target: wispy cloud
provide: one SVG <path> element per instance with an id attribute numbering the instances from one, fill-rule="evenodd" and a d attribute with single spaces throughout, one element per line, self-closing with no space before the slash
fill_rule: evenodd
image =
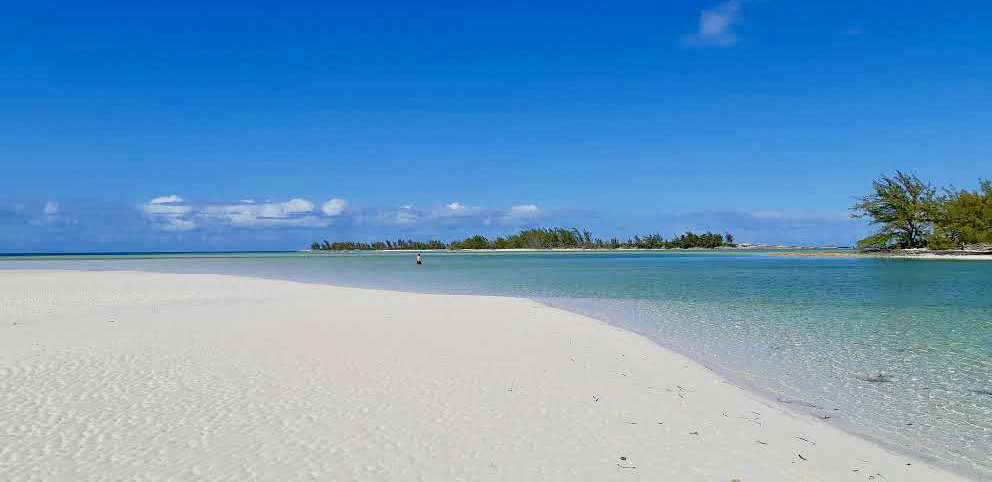
<path id="1" fill-rule="evenodd" d="M 408 205 L 395 209 L 378 210 L 367 215 L 354 218 L 354 224 L 359 225 L 369 223 L 377 226 L 444 230 L 475 227 L 519 227 L 551 214 L 532 204 L 516 205 L 507 209 L 475 207 L 454 202 L 435 208 L 418 208 Z"/>
<path id="2" fill-rule="evenodd" d="M 186 217 L 191 213 L 193 208 L 184 202 L 182 198 L 176 195 L 169 195 L 154 198 L 147 202 L 139 205 L 139 209 L 145 218 L 152 222 L 160 230 L 177 232 L 194 230 L 197 224 L 192 220 Z"/>
<path id="3" fill-rule="evenodd" d="M 668 233 L 677 234 L 687 231 L 696 231 L 731 232 L 739 242 L 801 244 L 848 243 L 864 234 L 867 228 L 864 222 L 851 219 L 846 212 L 836 213 L 795 213 L 776 211 L 696 211 L 691 212 L 660 214 L 655 218 L 654 223 L 662 234 Z"/>
<path id="4" fill-rule="evenodd" d="M 318 212 L 314 203 L 297 197 L 284 202 L 267 201 L 263 203 L 257 203 L 251 199 L 244 199 L 237 203 L 221 203 L 193 204 L 176 195 L 157 197 L 138 206 L 145 219 L 151 221 L 154 226 L 164 231 L 189 231 L 202 227 L 212 227 L 220 225 L 239 227 L 325 227 L 331 224 L 330 218 L 342 214 L 347 203 L 344 199 L 335 198 L 327 201 Z"/>
<path id="5" fill-rule="evenodd" d="M 176 195 L 169 195 L 165 196 L 157 197 L 149 201 L 148 200 L 148 204 L 158 204 L 179 203 L 184 202 L 182 198 Z"/>
<path id="6" fill-rule="evenodd" d="M 728 0 L 711 9 L 703 10 L 700 15 L 698 31 L 696 33 L 683 36 L 683 43 L 692 46 L 713 46 L 728 47 L 737 44 L 737 36 L 733 30 L 734 26 L 740 22 L 739 15 L 742 0 Z"/>
<path id="7" fill-rule="evenodd" d="M 527 205 L 519 205 L 511 207 L 511 212 L 518 213 L 535 213 L 539 211 L 539 208 L 535 205 L 529 204 Z"/>
<path id="8" fill-rule="evenodd" d="M 297 197 L 284 202 L 249 203 L 243 202 L 235 204 L 215 204 L 203 206 L 196 211 L 195 216 L 207 222 L 218 222 L 240 227 L 251 227 L 260 226 L 264 227 L 293 226 L 316 227 L 329 225 L 328 221 L 311 214 L 316 206 L 311 202 Z"/>

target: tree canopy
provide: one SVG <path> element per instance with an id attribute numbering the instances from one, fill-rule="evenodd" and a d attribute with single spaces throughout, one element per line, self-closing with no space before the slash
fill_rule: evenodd
<path id="1" fill-rule="evenodd" d="M 545 228 L 527 229 L 506 237 L 497 237 L 491 240 L 480 234 L 446 244 L 438 241 L 431 241 L 426 243 L 400 240 L 370 243 L 354 242 L 316 242 L 311 244 L 311 250 L 332 250 L 336 251 L 353 250 L 437 249 L 619 249 L 624 248 L 633 249 L 714 248 L 733 244 L 733 236 L 727 232 L 726 236 L 709 232 L 698 234 L 690 232 L 666 240 L 659 234 L 636 236 L 625 241 L 615 238 L 608 240 L 593 237 L 591 231 L 559 227 L 555 228 Z"/>
<path id="2" fill-rule="evenodd" d="M 992 182 L 985 180 L 980 182 L 980 189 L 975 191 L 948 189 L 942 198 L 936 210 L 934 219 L 935 229 L 933 234 L 930 238 L 931 247 L 960 247 L 975 244 L 992 243 Z"/>
<path id="3" fill-rule="evenodd" d="M 883 177 L 873 182 L 873 193 L 859 198 L 859 202 L 852 207 L 852 218 L 869 218 L 872 225 L 880 225 L 879 231 L 873 235 L 858 242 L 858 248 L 874 247 L 881 248 L 918 248 L 927 246 L 927 236 L 931 232 L 933 215 L 936 207 L 935 200 L 935 191 L 931 186 L 912 175 L 897 171 L 894 177 Z"/>
<path id="4" fill-rule="evenodd" d="M 945 189 L 943 195 L 937 196 L 933 187 L 915 176 L 898 171 L 894 177 L 883 177 L 873 182 L 873 193 L 859 198 L 859 202 L 852 207 L 852 217 L 869 219 L 871 224 L 881 226 L 878 232 L 858 242 L 858 248 L 926 248 L 938 249 L 959 248 L 982 243 L 992 243 L 992 181 L 980 181 L 980 189 L 973 191 L 953 189 Z"/>

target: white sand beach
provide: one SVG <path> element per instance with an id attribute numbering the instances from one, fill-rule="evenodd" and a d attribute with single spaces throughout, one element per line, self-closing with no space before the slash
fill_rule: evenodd
<path id="1" fill-rule="evenodd" d="M 838 430 L 827 421 L 795 415 L 729 383 L 711 371 L 644 338 L 592 319 L 517 298 L 412 294 L 216 275 L 0 270 L 0 481 L 183 481 L 368 480 L 601 481 L 954 481 L 963 479 Z"/>

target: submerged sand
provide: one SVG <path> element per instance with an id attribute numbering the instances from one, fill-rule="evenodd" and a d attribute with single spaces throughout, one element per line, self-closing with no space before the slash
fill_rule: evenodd
<path id="1" fill-rule="evenodd" d="M 798 416 L 730 384 L 702 366 L 640 337 L 589 318 L 517 298 L 412 294 L 213 275 L 53 271 L 0 271 L 0 480 L 241 480 L 390 480 L 953 481 L 962 479 L 838 430 L 827 422 Z"/>

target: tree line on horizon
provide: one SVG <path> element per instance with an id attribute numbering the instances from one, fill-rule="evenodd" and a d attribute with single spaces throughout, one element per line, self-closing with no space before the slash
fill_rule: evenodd
<path id="1" fill-rule="evenodd" d="M 992 244 L 992 180 L 979 180 L 979 189 L 973 191 L 946 187 L 940 195 L 928 182 L 897 170 L 894 176 L 873 180 L 873 193 L 858 198 L 858 203 L 851 207 L 852 217 L 869 219 L 870 224 L 881 226 L 877 232 L 857 243 L 857 249 L 901 249 L 926 248 L 938 250 L 955 249 Z"/>
<path id="2" fill-rule="evenodd" d="M 478 235 L 473 236 L 446 244 L 439 241 L 419 242 L 408 240 L 400 240 L 368 243 L 358 242 L 313 242 L 310 249 L 317 251 L 392 250 L 448 249 L 452 250 L 469 249 L 662 249 L 715 248 L 723 246 L 734 246 L 733 234 L 727 233 L 723 235 L 710 232 L 699 234 L 688 232 L 667 240 L 659 234 L 637 236 L 623 240 L 615 237 L 608 240 L 593 237 L 591 231 L 558 227 L 556 228 L 539 228 L 523 230 L 513 235 L 491 239 Z"/>

